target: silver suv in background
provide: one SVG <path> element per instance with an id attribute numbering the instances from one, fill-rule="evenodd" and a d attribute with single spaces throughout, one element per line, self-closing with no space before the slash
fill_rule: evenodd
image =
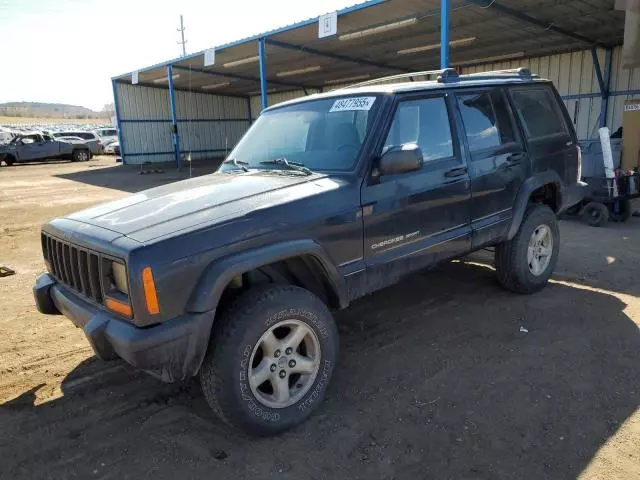
<path id="1" fill-rule="evenodd" d="M 94 130 L 94 133 L 98 135 L 103 142 L 105 146 L 111 142 L 118 140 L 118 133 L 116 128 L 110 127 L 112 128 L 102 128 Z"/>
<path id="2" fill-rule="evenodd" d="M 81 131 L 65 131 L 61 132 L 57 132 L 53 133 L 54 138 L 69 137 L 78 137 L 85 141 L 90 150 L 92 155 L 98 155 L 103 154 L 104 150 L 104 144 L 101 138 L 97 134 L 93 132 Z"/>

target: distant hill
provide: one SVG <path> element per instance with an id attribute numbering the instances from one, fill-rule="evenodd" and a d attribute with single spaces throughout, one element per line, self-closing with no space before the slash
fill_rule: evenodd
<path id="1" fill-rule="evenodd" d="M 6 103 L 0 103 L 0 116 L 15 117 L 27 117 L 50 118 L 54 119 L 63 118 L 87 119 L 90 118 L 108 118 L 108 112 L 97 112 L 85 107 L 73 105 L 51 103 L 29 102 L 8 102 Z"/>

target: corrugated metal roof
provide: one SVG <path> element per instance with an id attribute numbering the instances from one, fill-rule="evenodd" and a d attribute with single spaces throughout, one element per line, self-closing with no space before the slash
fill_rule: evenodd
<path id="1" fill-rule="evenodd" d="M 174 65 L 175 88 L 228 95 L 248 96 L 259 90 L 257 52 L 258 38 L 267 38 L 267 74 L 270 91 L 285 91 L 304 87 L 319 89 L 345 78 L 368 76 L 373 78 L 400 72 L 436 68 L 439 62 L 440 20 L 440 0 L 369 0 L 338 11 L 338 35 L 318 39 L 317 17 L 216 47 L 216 66 L 204 68 L 204 52 L 170 61 L 140 70 L 139 83 L 166 88 L 161 79 L 167 76 L 166 66 Z M 457 0 L 451 4 L 451 61 L 454 66 L 575 51 L 595 45 L 617 45 L 622 42 L 624 26 L 624 12 L 614 10 L 614 0 Z M 352 33 L 383 26 L 373 34 L 352 38 Z M 114 78 L 118 81 L 131 83 L 131 73 Z M 422 47 L 421 53 L 402 52 Z M 399 28 L 383 27 L 400 22 Z M 244 59 L 254 59 L 240 64 L 232 63 Z"/>

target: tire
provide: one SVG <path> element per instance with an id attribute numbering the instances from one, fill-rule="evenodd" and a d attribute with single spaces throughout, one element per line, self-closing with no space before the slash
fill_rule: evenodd
<path id="1" fill-rule="evenodd" d="M 559 251 L 560 238 L 556 215 L 547 205 L 533 204 L 527 208 L 518 231 L 512 239 L 497 245 L 495 253 L 495 264 L 499 283 L 502 287 L 515 293 L 530 294 L 542 290 L 547 284 L 556 264 Z M 547 251 L 547 255 L 542 255 L 543 251 Z M 534 234 L 538 240 L 534 241 Z"/>
<path id="2" fill-rule="evenodd" d="M 4 158 L 4 162 L 6 166 L 12 166 L 15 162 L 15 158 L 12 156 L 9 155 Z"/>
<path id="3" fill-rule="evenodd" d="M 89 151 L 80 149 L 81 150 L 74 150 L 72 154 L 72 161 L 75 162 L 88 161 L 90 157 L 90 155 Z"/>
<path id="4" fill-rule="evenodd" d="M 626 222 L 631 218 L 633 211 L 630 200 L 628 199 L 616 199 L 612 205 L 609 213 L 609 217 L 612 221 L 617 222 Z M 617 202 L 618 213 L 615 213 L 616 204 Z"/>
<path id="5" fill-rule="evenodd" d="M 605 204 L 598 202 L 590 202 L 584 207 L 583 212 L 584 217 L 587 222 L 590 226 L 597 227 L 601 227 L 607 224 L 609 217 L 609 210 Z"/>
<path id="6" fill-rule="evenodd" d="M 270 284 L 265 287 L 257 287 L 239 296 L 216 322 L 208 350 L 200 371 L 200 381 L 205 398 L 215 413 L 226 423 L 250 434 L 262 436 L 278 434 L 303 422 L 321 404 L 333 371 L 338 351 L 338 333 L 332 316 L 324 303 L 311 293 L 296 286 Z M 295 331 L 307 333 L 292 353 L 282 341 Z M 262 370 L 264 382 L 259 384 L 251 380 L 258 377 Z M 310 372 L 307 376 L 295 372 L 303 367 Z M 274 338 L 270 337 L 268 332 L 274 332 Z M 283 371 L 286 377 L 281 377 Z"/>

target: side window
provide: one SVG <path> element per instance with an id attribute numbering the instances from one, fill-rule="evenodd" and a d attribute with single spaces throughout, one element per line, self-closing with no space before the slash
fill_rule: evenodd
<path id="1" fill-rule="evenodd" d="M 567 134 L 567 127 L 561 111 L 554 96 L 549 88 L 528 88 L 524 89 L 511 90 L 511 94 L 517 114 L 529 139 L 534 139 L 557 134 Z"/>
<path id="2" fill-rule="evenodd" d="M 94 139 L 94 135 L 90 133 L 79 132 L 81 133 L 77 133 L 76 135 L 85 140 L 92 140 Z"/>
<path id="3" fill-rule="evenodd" d="M 498 147 L 515 141 L 513 129 L 507 108 L 501 93 L 497 91 L 457 95 L 458 105 L 462 117 L 469 146 L 471 152 Z"/>
<path id="4" fill-rule="evenodd" d="M 423 99 L 403 101 L 399 104 L 394 116 L 387 138 L 384 145 L 383 152 L 392 146 L 396 146 L 414 143 L 420 147 L 425 162 L 452 157 L 454 153 L 449 118 L 444 96 Z"/>

